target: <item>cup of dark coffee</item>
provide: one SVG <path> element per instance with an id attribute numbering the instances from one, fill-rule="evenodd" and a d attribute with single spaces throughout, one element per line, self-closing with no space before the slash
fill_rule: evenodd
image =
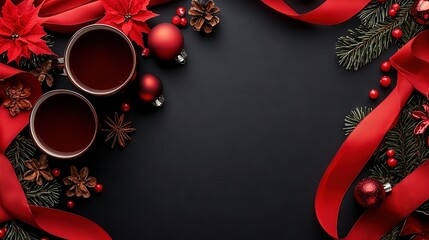
<path id="1" fill-rule="evenodd" d="M 63 60 L 64 62 L 64 71 L 72 83 L 79 89 L 89 94 L 100 96 L 108 96 L 118 92 L 126 86 L 129 82 L 135 78 L 136 64 L 136 54 L 132 43 L 124 33 L 117 29 L 111 26 L 102 24 L 93 24 L 82 28 L 73 35 L 69 41 L 66 47 Z"/>
<path id="2" fill-rule="evenodd" d="M 73 91 L 62 89 L 48 92 L 41 97 L 35 104 L 32 110 L 29 123 L 30 129 L 30 133 L 37 147 L 50 156 L 61 159 L 72 159 L 80 156 L 87 151 L 94 141 L 98 130 L 98 118 L 95 110 L 91 103 L 83 96 Z"/>

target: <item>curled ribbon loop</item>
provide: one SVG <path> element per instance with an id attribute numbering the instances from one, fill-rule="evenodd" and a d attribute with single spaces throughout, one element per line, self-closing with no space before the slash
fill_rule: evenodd
<path id="1" fill-rule="evenodd" d="M 415 89 L 426 96 L 429 90 L 429 48 L 427 44 L 429 40 L 429 31 L 424 31 L 411 40 L 394 55 L 389 59 L 398 72 L 397 85 L 385 100 L 376 107 L 355 129 L 344 142 L 328 167 L 321 180 L 316 194 L 315 205 L 316 214 L 320 223 L 327 233 L 336 239 L 340 239 L 337 232 L 337 224 L 341 203 L 347 191 L 383 139 L 388 130 L 393 127 L 402 108 Z M 379 239 L 429 198 L 429 182 L 427 178 L 429 171 L 429 161 L 427 161 L 410 174 L 398 184 L 394 188 L 380 207 L 367 210 L 354 225 L 350 232 L 344 239 L 362 239 L 371 240 Z"/>

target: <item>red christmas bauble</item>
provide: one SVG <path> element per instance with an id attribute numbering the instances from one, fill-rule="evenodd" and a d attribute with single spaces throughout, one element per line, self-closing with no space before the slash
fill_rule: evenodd
<path id="1" fill-rule="evenodd" d="M 386 155 L 389 157 L 394 157 L 395 153 L 396 152 L 392 149 L 390 149 L 386 151 Z"/>
<path id="2" fill-rule="evenodd" d="M 183 18 L 181 18 L 180 24 L 183 28 L 184 27 L 187 25 L 187 20 L 184 16 Z"/>
<path id="3" fill-rule="evenodd" d="M 393 5 L 392 3 L 391 9 L 393 9 L 397 11 L 400 10 L 400 4 L 396 3 L 394 3 Z"/>
<path id="4" fill-rule="evenodd" d="M 396 28 L 392 30 L 392 33 L 391 33 L 394 38 L 397 39 L 401 38 L 403 34 L 403 32 L 400 28 Z"/>
<path id="5" fill-rule="evenodd" d="M 389 158 L 387 161 L 387 165 L 392 168 L 396 167 L 397 163 L 397 160 L 394 158 Z"/>
<path id="6" fill-rule="evenodd" d="M 416 0 L 414 4 L 411 9 L 411 14 L 417 23 L 424 25 L 428 25 L 429 23 L 429 1 L 427 0 Z"/>
<path id="7" fill-rule="evenodd" d="M 140 78 L 139 85 L 139 96 L 142 101 L 150 103 L 153 102 L 159 98 L 162 94 L 163 89 L 163 85 L 159 78 L 154 75 L 150 74 L 145 74 Z"/>
<path id="8" fill-rule="evenodd" d="M 397 12 L 398 11 L 392 8 L 390 10 L 389 8 L 388 14 L 391 18 L 392 17 L 396 16 Z"/>
<path id="9" fill-rule="evenodd" d="M 379 94 L 379 92 L 377 90 L 373 89 L 371 91 L 370 89 L 369 95 L 370 99 L 373 99 L 374 100 L 378 98 Z"/>
<path id="10" fill-rule="evenodd" d="M 180 25 L 181 21 L 180 17 L 176 15 L 172 17 L 171 23 L 177 26 Z"/>
<path id="11" fill-rule="evenodd" d="M 102 192 L 104 188 L 102 184 L 98 183 L 94 186 L 94 191 L 97 193 L 101 193 Z"/>
<path id="12" fill-rule="evenodd" d="M 61 175 L 61 171 L 57 168 L 54 168 L 52 171 L 52 175 L 55 177 L 59 177 Z"/>
<path id="13" fill-rule="evenodd" d="M 184 7 L 180 7 L 176 9 L 176 14 L 181 17 L 185 16 L 186 12 L 186 8 Z"/>
<path id="14" fill-rule="evenodd" d="M 389 72 L 391 68 L 391 65 L 389 61 L 384 61 L 386 62 L 381 63 L 380 67 L 381 71 L 385 72 Z"/>
<path id="15" fill-rule="evenodd" d="M 367 208 L 379 206 L 384 200 L 386 194 L 383 185 L 378 181 L 373 179 L 365 178 L 360 181 L 356 186 L 354 190 L 354 197 L 357 202 L 362 206 Z"/>
<path id="16" fill-rule="evenodd" d="M 124 112 L 129 112 L 131 109 L 131 105 L 128 103 L 127 102 L 123 102 L 121 105 L 121 110 Z"/>
<path id="17" fill-rule="evenodd" d="M 380 85 L 384 87 L 386 87 L 390 86 L 391 82 L 391 81 L 390 77 L 386 76 L 383 76 L 380 80 Z"/>
<path id="18" fill-rule="evenodd" d="M 0 239 L 4 238 L 7 232 L 7 228 L 3 227 L 5 228 L 1 228 L 0 231 Z"/>
<path id="19" fill-rule="evenodd" d="M 73 200 L 69 200 L 68 202 L 67 200 L 67 207 L 71 209 L 75 207 L 75 204 Z"/>
<path id="20" fill-rule="evenodd" d="M 161 60 L 166 61 L 170 61 L 175 59 L 182 52 L 184 43 L 184 39 L 182 33 L 177 27 L 172 24 L 168 23 L 161 23 L 154 27 L 150 32 L 148 36 L 148 44 L 152 54 Z M 180 24 L 180 17 L 179 22 Z"/>

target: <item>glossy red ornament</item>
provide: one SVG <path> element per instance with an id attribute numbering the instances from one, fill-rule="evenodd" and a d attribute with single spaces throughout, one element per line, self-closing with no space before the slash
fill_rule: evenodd
<path id="1" fill-rule="evenodd" d="M 142 56 L 145 57 L 149 57 L 150 55 L 150 49 L 148 48 L 144 48 L 141 53 Z"/>
<path id="2" fill-rule="evenodd" d="M 148 103 L 152 103 L 154 105 L 158 107 L 162 106 L 164 102 L 164 98 L 162 94 L 163 90 L 163 85 L 159 78 L 152 74 L 145 74 L 140 78 L 139 85 L 139 96 L 141 100 Z"/>
<path id="3" fill-rule="evenodd" d="M 416 0 L 413 5 L 411 9 L 411 14 L 416 22 L 423 25 L 428 25 L 429 23 L 429 1 L 427 0 Z"/>
<path id="4" fill-rule="evenodd" d="M 391 9 L 393 9 L 397 11 L 400 10 L 400 4 L 396 3 L 394 3 L 393 5 L 392 3 Z"/>
<path id="5" fill-rule="evenodd" d="M 176 14 L 181 17 L 185 16 L 186 12 L 186 8 L 184 7 L 180 7 L 176 9 Z"/>
<path id="6" fill-rule="evenodd" d="M 172 17 L 171 23 L 177 26 L 180 25 L 181 20 L 179 16 L 176 15 Z"/>
<path id="7" fill-rule="evenodd" d="M 67 200 L 67 207 L 71 209 L 75 207 L 75 204 L 73 200 L 69 200 L 68 202 Z"/>
<path id="8" fill-rule="evenodd" d="M 94 186 L 94 191 L 97 193 L 101 193 L 102 192 L 104 188 L 102 184 L 98 183 Z"/>
<path id="9" fill-rule="evenodd" d="M 397 39 L 401 38 L 403 34 L 402 30 L 400 28 L 396 28 L 392 30 L 392 33 L 391 33 L 394 38 Z"/>
<path id="10" fill-rule="evenodd" d="M 0 239 L 4 238 L 7 232 L 7 228 L 5 227 L 3 228 L 1 228 L 0 231 Z"/>
<path id="11" fill-rule="evenodd" d="M 54 168 L 52 171 L 52 176 L 55 177 L 59 177 L 61 175 L 61 171 L 57 168 Z"/>
<path id="12" fill-rule="evenodd" d="M 379 92 L 377 90 L 373 89 L 371 91 L 370 89 L 369 95 L 370 99 L 373 99 L 374 100 L 378 98 L 379 94 Z"/>
<path id="13" fill-rule="evenodd" d="M 394 158 L 389 158 L 387 161 L 387 165 L 392 168 L 396 167 L 397 163 L 397 160 Z"/>
<path id="14" fill-rule="evenodd" d="M 381 86 L 386 87 L 390 86 L 391 82 L 391 78 L 388 76 L 382 76 L 380 80 L 380 84 Z"/>
<path id="15" fill-rule="evenodd" d="M 129 112 L 131 109 L 131 105 L 128 103 L 127 102 L 123 102 L 121 105 L 121 110 L 124 112 Z"/>
<path id="16" fill-rule="evenodd" d="M 389 61 L 384 61 L 386 62 L 382 62 L 380 66 L 381 70 L 381 71 L 385 72 L 389 72 L 391 68 L 391 65 Z"/>
<path id="17" fill-rule="evenodd" d="M 368 208 L 378 206 L 384 201 L 386 193 L 385 192 L 383 185 L 378 181 L 373 179 L 365 178 L 360 181 L 356 186 L 354 190 L 354 197 L 357 202 L 362 206 Z"/>
<path id="18" fill-rule="evenodd" d="M 183 49 L 184 43 L 184 39 L 181 31 L 177 27 L 172 24 L 168 23 L 162 23 L 155 26 L 150 32 L 148 36 L 148 44 L 152 54 L 159 59 L 164 61 L 168 61 L 175 60 L 183 64 L 186 62 L 186 53 Z"/>
<path id="19" fill-rule="evenodd" d="M 396 16 L 397 12 L 398 11 L 392 8 L 390 10 L 389 8 L 388 14 L 391 18 L 392 17 Z"/>
<path id="20" fill-rule="evenodd" d="M 187 25 L 187 20 L 184 16 L 183 18 L 181 18 L 180 24 L 183 28 L 184 27 Z"/>
<path id="21" fill-rule="evenodd" d="M 386 151 L 386 155 L 391 158 L 394 157 L 395 153 L 396 152 L 392 149 L 390 149 Z"/>

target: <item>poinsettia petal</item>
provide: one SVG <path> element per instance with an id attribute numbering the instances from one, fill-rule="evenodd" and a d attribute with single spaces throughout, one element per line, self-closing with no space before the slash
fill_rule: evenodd
<path id="1" fill-rule="evenodd" d="M 410 116 L 414 119 L 417 120 L 423 120 L 427 119 L 427 117 L 425 113 L 421 111 L 413 111 Z"/>
<path id="2" fill-rule="evenodd" d="M 22 51 L 21 47 L 13 46 L 7 50 L 8 63 L 9 63 L 13 61 L 19 63 L 19 59 L 22 52 Z"/>
<path id="3" fill-rule="evenodd" d="M 425 120 L 423 121 L 422 121 L 416 126 L 414 130 L 414 134 L 423 134 L 425 131 L 429 126 L 429 120 Z"/>
<path id="4" fill-rule="evenodd" d="M 13 32 L 13 28 L 10 27 L 10 25 L 6 25 L 3 18 L 0 18 L 0 35 L 10 38 L 12 36 Z"/>
<path id="5" fill-rule="evenodd" d="M 134 21 L 145 22 L 148 20 L 157 16 L 159 16 L 159 14 L 157 14 L 151 11 L 147 10 L 145 11 L 141 11 L 137 14 L 132 17 L 133 22 Z"/>
<path id="6" fill-rule="evenodd" d="M 4 19 L 8 19 L 11 22 L 16 22 L 16 21 L 18 18 L 18 8 L 10 1 L 12 0 L 6 0 L 3 6 L 2 11 L 2 15 Z"/>
<path id="7" fill-rule="evenodd" d="M 121 29 L 127 36 L 131 30 L 133 26 L 133 25 L 132 21 L 127 21 L 129 22 L 124 22 L 121 27 Z"/>
<path id="8" fill-rule="evenodd" d="M 119 12 L 117 6 L 117 1 L 115 0 L 101 0 L 101 2 L 107 14 L 114 14 L 119 15 L 124 14 L 123 12 Z"/>
<path id="9" fill-rule="evenodd" d="M 150 31 L 150 29 L 147 23 L 141 23 L 137 24 L 134 24 L 133 27 L 133 31 L 136 31 L 140 33 L 149 33 Z"/>
<path id="10" fill-rule="evenodd" d="M 144 45 L 142 33 L 133 29 L 128 35 L 131 40 L 133 41 L 139 46 L 143 48 L 145 48 L 145 45 Z"/>
<path id="11" fill-rule="evenodd" d="M 423 107 L 426 113 L 429 115 L 429 106 L 425 104 L 423 104 Z"/>
<path id="12" fill-rule="evenodd" d="M 125 19 L 124 17 L 120 15 L 106 14 L 105 17 L 104 17 L 100 20 L 97 22 L 99 23 L 112 25 L 112 23 L 116 24 L 120 24 L 125 21 Z"/>
<path id="13" fill-rule="evenodd" d="M 13 44 L 13 40 L 9 39 L 0 39 L 0 54 L 4 53 L 4 52 L 8 51 L 8 50 Z"/>

